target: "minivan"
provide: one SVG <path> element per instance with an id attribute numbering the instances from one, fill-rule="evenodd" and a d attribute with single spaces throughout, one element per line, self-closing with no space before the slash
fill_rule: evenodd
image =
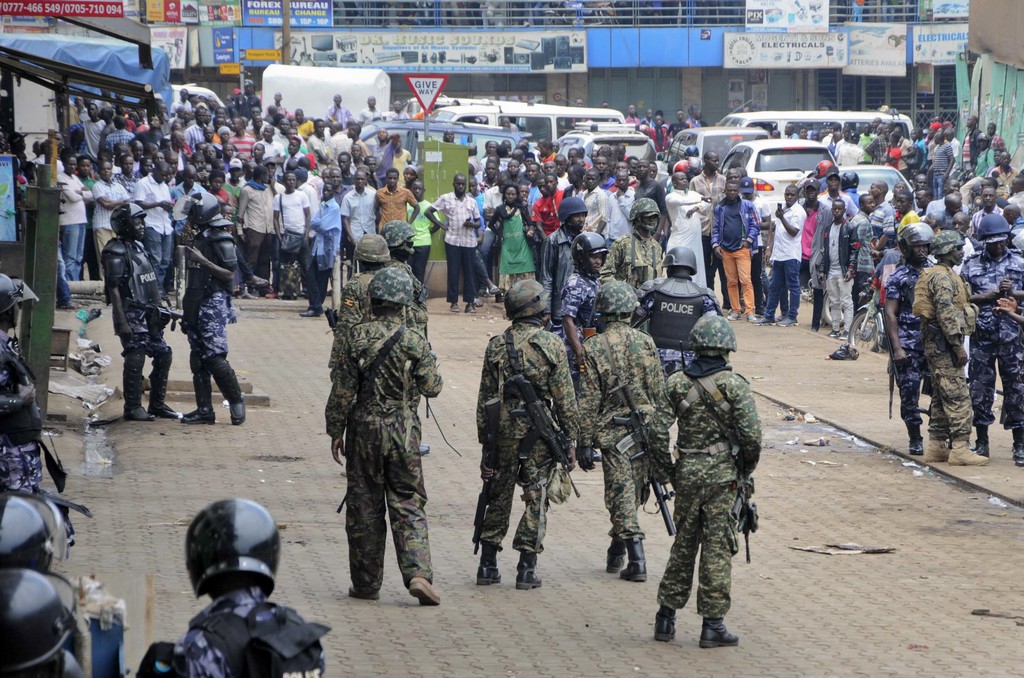
<path id="1" fill-rule="evenodd" d="M 822 110 L 820 111 L 779 111 L 735 112 L 724 117 L 718 124 L 719 126 L 740 127 L 761 127 L 770 134 L 776 130 L 782 133 L 788 123 L 793 123 L 795 133 L 802 128 L 808 129 L 808 140 L 820 140 L 827 134 L 831 133 L 831 126 L 838 121 L 845 128 L 849 126 L 854 128 L 858 134 L 862 133 L 872 121 L 879 119 L 891 125 L 897 125 L 905 139 L 909 137 L 912 126 L 912 120 L 905 115 L 879 111 L 873 112 L 845 112 Z"/>
<path id="2" fill-rule="evenodd" d="M 698 150 L 698 157 L 703 158 L 705 153 L 712 152 L 717 154 L 720 158 L 724 158 L 735 145 L 740 142 L 769 138 L 769 132 L 759 127 L 698 127 L 682 130 L 676 134 L 670 146 L 667 156 L 668 165 L 672 165 L 683 158 L 685 149 L 689 146 L 695 146 Z"/>
<path id="3" fill-rule="evenodd" d="M 506 118 L 523 132 L 531 133 L 533 143 L 543 140 L 553 141 L 573 130 L 578 122 L 610 122 L 624 124 L 626 120 L 621 112 L 613 109 L 599 108 L 570 107 L 516 102 L 493 101 L 486 104 L 472 104 L 447 106 L 437 111 L 432 117 L 439 121 L 454 121 L 494 126 L 500 126 L 500 118 Z"/>

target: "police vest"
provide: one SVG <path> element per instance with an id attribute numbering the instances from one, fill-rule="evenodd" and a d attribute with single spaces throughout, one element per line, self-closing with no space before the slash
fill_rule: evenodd
<path id="1" fill-rule="evenodd" d="M 691 281 L 674 278 L 667 278 L 650 292 L 652 300 L 648 328 L 649 333 L 658 348 L 685 351 L 689 350 L 689 335 L 697 321 L 702 316 L 706 291 Z"/>
<path id="2" fill-rule="evenodd" d="M 161 285 L 144 249 L 120 238 L 115 238 L 106 245 L 101 255 L 105 274 L 117 284 L 120 293 L 125 301 L 131 300 L 141 305 L 158 305 L 162 297 Z"/>
<path id="3" fill-rule="evenodd" d="M 41 413 L 35 400 L 15 412 L 0 417 L 0 434 L 7 435 L 13 444 L 21 445 L 40 440 L 42 425 Z M 0 365 L 6 366 L 10 372 L 12 379 L 11 385 L 12 392 L 16 394 L 19 386 L 34 381 L 26 365 L 20 356 L 4 346 L 0 346 Z"/>

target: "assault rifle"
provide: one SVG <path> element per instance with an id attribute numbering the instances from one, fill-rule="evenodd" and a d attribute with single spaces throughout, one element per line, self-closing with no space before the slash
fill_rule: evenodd
<path id="1" fill-rule="evenodd" d="M 639 449 L 629 457 L 630 461 L 638 460 L 648 454 L 650 447 L 649 428 L 644 410 L 638 407 L 628 384 L 621 383 L 610 391 L 609 395 L 617 395 L 630 412 L 626 417 L 612 417 L 612 424 L 626 427 L 627 435 L 615 445 L 620 453 L 627 454 L 634 446 Z M 668 501 L 675 496 L 674 491 L 667 491 L 652 474 L 650 483 L 662 517 L 669 535 L 675 537 L 676 531 Z"/>
<path id="2" fill-rule="evenodd" d="M 511 388 L 523 400 L 523 407 L 512 411 L 512 415 L 527 418 L 532 425 L 524 437 L 520 449 L 529 450 L 537 440 L 542 441 L 550 454 L 550 462 L 559 464 L 566 473 L 573 491 L 577 498 L 581 496 L 569 474 L 573 467 L 569 460 L 568 453 L 572 446 L 571 442 L 563 432 L 555 426 L 552 416 L 546 405 L 537 395 L 532 383 L 520 372 L 508 378 L 505 383 L 506 392 Z"/>
<path id="3" fill-rule="evenodd" d="M 500 400 L 496 398 L 485 402 L 486 437 L 484 466 L 493 471 L 497 463 L 498 449 L 497 437 L 500 411 Z M 474 555 L 478 552 L 482 528 L 486 517 L 487 510 L 491 501 L 491 487 L 492 479 L 488 479 L 483 482 L 483 486 L 479 494 L 474 521 L 474 531 L 472 540 L 474 545 Z"/>
<path id="4" fill-rule="evenodd" d="M 184 316 L 183 312 L 172 310 L 158 304 L 144 304 L 133 301 L 129 301 L 128 306 L 146 311 L 155 320 L 159 323 L 160 327 L 164 327 L 170 323 L 172 332 L 176 330 L 178 322 L 182 320 Z"/>
<path id="5" fill-rule="evenodd" d="M 754 479 L 752 475 L 747 475 L 745 479 L 741 476 L 737 480 L 737 493 L 732 510 L 733 515 L 738 523 L 738 530 L 744 535 L 746 562 L 751 563 L 749 539 L 750 534 L 757 531 L 758 525 L 758 515 L 756 502 L 750 502 L 750 498 L 754 493 Z"/>

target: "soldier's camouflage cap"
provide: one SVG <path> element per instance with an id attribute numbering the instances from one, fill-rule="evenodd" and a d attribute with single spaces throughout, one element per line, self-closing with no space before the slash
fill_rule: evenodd
<path id="1" fill-rule="evenodd" d="M 698 353 L 718 353 L 731 352 L 737 350 L 737 346 L 735 334 L 731 325 L 724 317 L 717 315 L 701 317 L 696 323 L 691 331 L 689 341 L 690 349 Z"/>
<path id="2" fill-rule="evenodd" d="M 372 300 L 388 302 L 399 305 L 407 306 L 413 303 L 413 286 L 412 279 L 406 271 L 398 267 L 388 267 L 376 273 L 368 286 L 368 295 Z"/>
<path id="3" fill-rule="evenodd" d="M 535 280 L 524 280 L 516 283 L 512 286 L 505 298 L 505 308 L 507 317 L 512 320 L 530 317 L 546 311 L 550 308 L 550 294 L 546 292 L 541 284 Z"/>
<path id="4" fill-rule="evenodd" d="M 635 290 L 629 284 L 622 281 L 615 280 L 603 285 L 598 292 L 596 300 L 596 309 L 599 313 L 608 314 L 624 314 L 631 313 L 639 304 Z"/>
<path id="5" fill-rule="evenodd" d="M 631 208 L 629 217 L 631 222 L 637 220 L 641 215 L 648 214 L 661 214 L 657 204 L 653 199 L 647 198 L 641 198 L 636 200 Z"/>
<path id="6" fill-rule="evenodd" d="M 392 220 L 384 224 L 381 233 L 390 248 L 394 248 L 400 246 L 414 238 L 415 232 L 412 226 L 408 222 L 397 220 Z"/>

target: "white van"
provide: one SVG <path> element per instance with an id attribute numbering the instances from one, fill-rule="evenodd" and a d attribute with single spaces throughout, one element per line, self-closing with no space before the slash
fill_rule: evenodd
<path id="1" fill-rule="evenodd" d="M 808 140 L 820 140 L 827 134 L 831 133 L 831 126 L 838 121 L 845 128 L 851 125 L 859 134 L 874 120 L 879 119 L 891 125 L 897 125 L 905 138 L 909 138 L 913 123 L 908 116 L 900 114 L 893 115 L 887 112 L 845 112 L 821 110 L 822 111 L 768 111 L 731 113 L 718 122 L 718 126 L 741 127 L 760 127 L 771 133 L 775 131 L 784 132 L 787 124 L 792 123 L 796 134 L 803 128 L 808 130 Z"/>
<path id="2" fill-rule="evenodd" d="M 368 97 L 373 96 L 377 101 L 376 108 L 383 113 L 391 111 L 391 81 L 386 72 L 378 69 L 319 67 L 272 64 L 265 69 L 262 78 L 262 99 L 265 104 L 272 102 L 275 93 L 282 93 L 282 105 L 292 113 L 301 107 L 307 119 L 326 118 L 328 108 L 333 105 L 334 94 L 342 94 L 342 105 L 347 107 L 355 117 L 366 107 Z"/>
<path id="3" fill-rule="evenodd" d="M 492 101 L 484 104 L 463 104 L 447 106 L 437 111 L 433 117 L 440 121 L 455 121 L 494 126 L 501 126 L 501 118 L 506 118 L 521 131 L 532 134 L 531 141 L 535 143 L 543 139 L 553 141 L 574 130 L 577 123 L 584 122 L 611 122 L 625 124 L 625 119 L 622 113 L 614 109 L 571 107 L 515 102 Z"/>

